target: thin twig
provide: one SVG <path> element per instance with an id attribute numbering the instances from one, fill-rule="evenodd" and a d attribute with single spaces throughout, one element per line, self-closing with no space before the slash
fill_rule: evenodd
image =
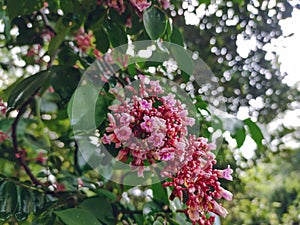
<path id="1" fill-rule="evenodd" d="M 47 29 L 49 30 L 55 34 L 56 34 L 56 33 L 54 29 L 50 24 L 47 17 L 43 11 L 44 10 L 41 10 L 37 13 L 40 15 L 41 15 L 43 21 L 46 28 Z"/>
<path id="2" fill-rule="evenodd" d="M 112 68 L 109 64 L 103 56 L 103 61 L 105 66 L 107 67 L 103 69 L 108 69 L 113 77 L 115 79 L 121 84 L 124 89 L 125 85 L 122 81 L 114 72 Z M 105 73 L 105 70 L 104 71 Z"/>

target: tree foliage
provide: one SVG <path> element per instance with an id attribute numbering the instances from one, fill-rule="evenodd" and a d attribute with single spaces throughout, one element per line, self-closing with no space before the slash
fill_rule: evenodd
<path id="1" fill-rule="evenodd" d="M 255 169 L 264 170 L 267 164 L 245 170 L 249 178 L 240 173 L 235 174 L 233 182 L 222 181 L 225 187 L 236 194 L 238 200 L 228 203 L 219 204 L 211 200 L 191 200 L 191 196 L 199 197 L 200 190 L 194 190 L 188 186 L 189 176 L 182 174 L 182 181 L 177 177 L 146 186 L 131 186 L 116 183 L 110 180 L 112 172 L 107 158 L 98 153 L 98 145 L 103 137 L 111 135 L 106 127 L 113 127 L 112 107 L 119 95 L 114 90 L 142 78 L 137 78 L 141 73 L 150 78 L 154 74 L 164 80 L 169 80 L 182 87 L 191 99 L 197 110 L 188 115 L 195 118 L 200 128 L 196 135 L 215 142 L 213 133 L 218 130 L 222 133 L 229 132 L 239 148 L 243 145 L 247 136 L 251 136 L 257 146 L 256 155 L 252 160 L 280 160 L 277 155 L 270 157 L 267 139 L 256 120 L 265 123 L 272 121 L 278 113 L 284 112 L 291 106 L 287 103 L 295 101 L 291 94 L 299 92 L 282 83 L 283 76 L 275 53 L 269 60 L 263 46 L 282 34 L 278 21 L 291 15 L 292 8 L 287 1 L 279 1 L 273 5 L 268 1 L 221 1 L 115 0 L 51 0 L 47 1 L 15 0 L 0 1 L 1 10 L 0 63 L 3 80 L 0 87 L 1 100 L 0 143 L 0 221 L 5 224 L 76 224 L 189 224 L 194 223 L 211 224 L 215 215 L 225 216 L 227 212 L 221 205 L 227 206 L 230 216 L 221 223 L 258 224 L 262 223 L 281 224 L 296 221 L 297 203 L 299 188 L 293 181 L 287 178 L 281 187 L 270 186 L 267 191 L 262 186 L 269 182 L 255 175 Z M 218 178 L 232 179 L 229 164 L 237 172 L 241 171 L 246 160 L 237 160 L 237 156 L 224 141 L 217 157 L 217 169 L 212 169 L 214 158 L 210 158 L 210 145 L 197 139 L 189 138 L 194 142 L 189 147 L 199 146 L 200 142 L 205 146 L 203 156 L 209 164 L 210 177 L 197 174 L 197 178 L 213 182 L 205 194 L 215 193 L 212 198 L 231 200 L 232 195 L 217 183 Z M 148 60 L 131 62 L 132 58 L 119 55 L 118 48 L 123 54 L 125 49 L 117 47 L 130 43 L 149 40 L 157 46 L 156 55 Z M 192 69 L 197 58 L 202 58 L 218 79 L 220 87 L 210 90 L 206 85 L 195 82 Z M 257 46 L 246 56 L 241 56 L 236 43 L 241 38 L 246 40 L 254 38 Z M 221 94 L 225 97 L 217 100 L 225 103 L 228 109 L 223 116 L 214 115 L 214 102 L 208 97 Z M 240 106 L 250 106 L 251 117 L 242 121 L 226 115 L 237 113 Z M 107 147 L 113 157 L 120 158 L 119 142 L 112 138 L 104 144 L 116 144 Z M 254 108 L 248 103 L 251 99 L 264 101 L 264 108 Z M 164 104 L 160 98 L 152 100 L 154 111 Z M 198 163 L 192 161 L 181 168 L 189 172 Z M 293 171 L 296 178 L 298 170 L 287 165 L 282 174 Z M 193 54 L 176 50 L 173 45 L 192 50 Z M 95 66 L 109 75 L 102 77 L 93 70 Z M 170 71 L 166 62 L 171 56 L 174 69 Z M 275 133 L 272 138 L 279 138 L 290 131 L 285 130 L 284 134 Z M 87 72 L 89 79 L 87 86 L 82 80 Z M 93 84 L 103 82 L 101 89 L 95 89 Z M 146 138 L 149 132 L 140 132 L 141 139 Z M 260 185 L 253 184 L 249 177 L 256 179 Z M 255 195 L 263 188 L 263 197 Z M 256 213 L 261 204 L 265 204 L 265 208 Z M 129 158 L 127 162 L 136 158 L 127 152 Z M 127 174 L 122 179 L 136 179 Z M 271 176 L 273 170 L 262 173 Z M 80 148 L 94 150 L 82 152 Z M 115 120 L 119 121 L 118 115 L 114 114 Z M 281 195 L 271 195 L 270 191 Z M 160 62 L 151 59 L 160 58 Z"/>

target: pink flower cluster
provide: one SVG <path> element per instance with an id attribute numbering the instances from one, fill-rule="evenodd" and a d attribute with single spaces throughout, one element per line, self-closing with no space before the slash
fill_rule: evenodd
<path id="1" fill-rule="evenodd" d="M 93 43 L 95 38 L 94 37 L 93 33 L 90 31 L 89 33 L 85 33 L 84 29 L 82 26 L 78 31 L 75 37 L 75 40 L 78 46 L 78 47 L 82 52 L 87 53 L 91 52 L 99 59 L 101 58 L 101 54 L 99 50 L 97 50 L 94 43 Z"/>
<path id="2" fill-rule="evenodd" d="M 102 3 L 116 10 L 120 15 L 124 13 L 126 9 L 126 1 L 122 0 L 101 0 L 97 2 L 99 3 L 97 4 L 102 4 Z M 130 0 L 128 1 L 131 5 L 136 11 L 137 13 L 141 15 L 141 13 L 149 7 L 152 5 L 151 1 L 145 0 Z M 168 0 L 160 0 L 158 1 L 163 9 L 168 9 L 170 6 L 170 1 Z"/>
<path id="3" fill-rule="evenodd" d="M 112 112 L 108 114 L 109 124 L 104 135 L 101 139 L 102 143 L 108 145 L 114 144 L 115 148 L 120 149 L 116 159 L 129 163 L 133 169 L 138 169 L 138 176 L 142 176 L 146 165 L 156 164 L 159 162 L 165 162 L 164 167 L 161 172 L 162 177 L 167 177 L 168 181 L 164 183 L 164 187 L 171 186 L 173 190 L 170 199 L 177 197 L 187 205 L 186 213 L 194 224 L 213 224 L 214 220 L 214 215 L 208 216 L 210 212 L 225 217 L 228 212 L 215 200 L 223 198 L 227 200 L 232 200 L 232 194 L 220 186 L 219 178 L 223 178 L 228 180 L 232 180 L 232 169 L 218 170 L 212 168 L 216 163 L 215 156 L 211 151 L 216 147 L 212 144 L 208 143 L 207 139 L 190 134 L 188 128 L 195 124 L 195 120 L 188 116 L 188 111 L 185 105 L 172 94 L 166 94 L 163 89 L 159 80 L 154 81 L 140 74 L 138 86 L 127 86 L 124 92 L 126 96 L 116 95 L 119 102 L 109 107 Z M 128 91 L 132 96 L 126 95 Z"/>
<path id="4" fill-rule="evenodd" d="M 100 0 L 99 2 L 98 0 L 98 4 L 102 4 L 102 2 L 109 7 L 114 8 L 119 14 L 123 14 L 125 11 L 126 7 L 124 1 L 125 0 L 103 0 L 105 1 Z M 129 0 L 130 4 L 140 13 L 144 11 L 146 9 L 151 5 L 151 2 L 149 2 L 146 0 Z"/>
<path id="5" fill-rule="evenodd" d="M 207 143 L 207 139 L 191 135 L 188 140 L 187 150 L 185 153 L 185 163 L 180 170 L 176 171 L 175 175 L 169 174 L 170 181 L 163 184 L 164 188 L 168 186 L 173 187 L 173 190 L 170 199 L 177 197 L 187 205 L 186 213 L 193 222 L 193 224 L 200 224 L 209 225 L 214 223 L 214 216 L 212 215 L 207 219 L 207 215 L 211 212 L 223 217 L 227 215 L 227 210 L 220 205 L 216 200 L 217 199 L 223 198 L 227 200 L 232 200 L 232 193 L 221 187 L 219 180 L 220 177 L 229 180 L 233 180 L 231 175 L 232 171 L 229 166 L 224 170 L 213 169 L 213 167 L 216 163 L 215 156 L 211 151 L 214 147 L 213 145 Z M 187 196 L 186 200 L 183 196 Z"/>
<path id="6" fill-rule="evenodd" d="M 122 161 L 126 161 L 129 156 L 134 157 L 130 164 L 133 168 L 139 168 L 138 175 L 143 176 L 144 165 L 146 161 L 151 164 L 161 161 L 175 160 L 176 156 L 182 154 L 186 145 L 187 127 L 194 125 L 195 120 L 188 116 L 188 112 L 180 101 L 175 99 L 175 95 L 171 94 L 163 95 L 164 91 L 160 85 L 159 81 L 150 81 L 146 77 L 141 75 L 138 89 L 141 91 L 138 95 L 132 86 L 126 88 L 134 92 L 131 98 L 119 99 L 120 103 L 109 107 L 113 113 L 108 114 L 109 125 L 102 139 L 102 144 L 110 144 L 114 143 L 116 148 L 120 148 L 117 158 Z"/>

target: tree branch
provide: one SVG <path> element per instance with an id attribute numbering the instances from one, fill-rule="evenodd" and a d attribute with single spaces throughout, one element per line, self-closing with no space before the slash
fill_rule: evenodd
<path id="1" fill-rule="evenodd" d="M 33 183 L 38 186 L 43 184 L 35 177 L 30 169 L 25 162 L 23 157 L 18 157 L 19 151 L 19 149 L 17 137 L 17 129 L 18 123 L 21 117 L 26 110 L 26 106 L 32 102 L 34 94 L 30 99 L 23 103 L 23 104 L 20 108 L 19 112 L 12 125 L 12 134 L 13 148 L 15 153 L 15 157 L 16 157 L 21 167 L 23 167 L 25 171 L 30 178 Z"/>

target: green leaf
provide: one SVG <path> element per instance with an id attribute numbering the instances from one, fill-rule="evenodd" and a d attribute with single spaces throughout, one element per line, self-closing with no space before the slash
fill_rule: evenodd
<path id="1" fill-rule="evenodd" d="M 24 77 L 21 77 L 19 78 L 13 83 L 5 89 L 0 91 L 0 95 L 3 100 L 3 101 L 7 102 L 10 95 L 13 90 L 18 86 L 20 82 L 24 80 Z"/>
<path id="2" fill-rule="evenodd" d="M 32 190 L 33 198 L 32 196 L 33 202 L 33 211 L 36 212 L 44 207 L 45 203 L 45 199 L 44 195 L 40 192 L 35 190 L 33 192 Z"/>
<path id="3" fill-rule="evenodd" d="M 113 99 L 108 95 L 99 95 L 99 90 L 91 84 L 87 84 L 76 89 L 69 103 L 68 108 L 68 115 L 71 121 L 71 125 L 76 127 L 81 130 L 88 130 L 93 129 L 99 126 L 103 121 L 106 117 L 108 111 L 108 107 Z"/>
<path id="4" fill-rule="evenodd" d="M 164 218 L 160 216 L 154 221 L 153 225 L 164 225 L 165 223 Z"/>
<path id="5" fill-rule="evenodd" d="M 177 44 L 181 46 L 184 46 L 184 43 L 183 38 L 181 33 L 177 27 L 173 26 L 173 29 L 172 33 L 170 37 L 170 41 L 173 43 Z"/>
<path id="6" fill-rule="evenodd" d="M 107 31 L 108 36 L 111 44 L 113 47 L 117 47 L 128 43 L 127 35 L 123 28 L 118 24 L 112 21 L 106 21 L 106 23 L 104 24 Z"/>
<path id="7" fill-rule="evenodd" d="M 230 132 L 231 136 L 235 136 L 244 126 L 244 124 L 241 120 L 234 118 L 226 118 L 224 122 L 225 129 Z"/>
<path id="8" fill-rule="evenodd" d="M 262 135 L 261 129 L 257 126 L 258 125 L 249 118 L 245 120 L 244 119 L 244 123 L 248 126 L 249 130 L 250 133 L 252 138 L 256 143 L 259 148 L 262 147 L 263 133 Z"/>
<path id="9" fill-rule="evenodd" d="M 163 188 L 161 183 L 155 183 L 157 184 L 153 184 L 152 183 L 151 188 L 153 192 L 153 196 L 154 200 L 159 201 L 157 202 L 161 202 L 166 205 L 169 205 L 169 200 L 167 192 L 165 188 Z"/>
<path id="10" fill-rule="evenodd" d="M 202 99 L 203 98 L 199 95 L 197 96 L 196 97 L 197 102 L 196 102 L 195 106 L 200 109 L 207 109 L 208 105 L 208 103 Z"/>
<path id="11" fill-rule="evenodd" d="M 94 30 L 94 34 L 96 39 L 96 48 L 102 52 L 102 53 L 106 53 L 108 51 L 109 47 L 109 41 L 108 36 L 102 27 L 101 28 L 95 31 Z"/>
<path id="12" fill-rule="evenodd" d="M 17 193 L 16 186 L 13 182 L 7 181 L 5 181 L 1 184 L 0 189 L 0 220 L 5 220 L 9 218 L 14 211 L 16 206 L 17 200 L 16 195 L 17 197 Z"/>
<path id="13" fill-rule="evenodd" d="M 51 39 L 48 50 L 48 53 L 50 57 L 54 56 L 57 50 L 60 46 L 69 32 L 71 28 L 71 25 L 72 23 L 66 24 L 65 19 L 66 21 L 66 17 L 61 17 L 57 22 L 55 26 L 55 30 L 57 34 L 56 36 Z"/>
<path id="14" fill-rule="evenodd" d="M 16 210 L 14 216 L 15 217 L 17 221 L 25 221 L 28 217 L 29 214 L 33 208 L 32 201 L 34 200 L 30 197 L 32 197 L 28 189 L 21 186 L 17 186 L 17 201 Z"/>
<path id="15" fill-rule="evenodd" d="M 156 213 L 156 212 L 160 212 L 161 210 L 161 209 L 158 205 L 153 202 L 148 202 L 144 204 L 143 209 L 143 215 L 152 215 Z"/>
<path id="16" fill-rule="evenodd" d="M 12 90 L 8 99 L 8 112 L 18 109 L 36 93 L 43 85 L 49 79 L 49 75 L 50 75 L 49 71 L 42 71 L 23 80 Z"/>
<path id="17" fill-rule="evenodd" d="M 246 132 L 244 127 L 242 127 L 242 128 L 238 130 L 235 134 L 234 136 L 233 134 L 233 138 L 236 139 L 238 149 L 239 148 L 243 145 L 243 144 L 245 140 L 246 136 Z"/>
<path id="18" fill-rule="evenodd" d="M 97 89 L 93 86 L 89 84 L 83 86 L 81 86 L 75 91 L 68 105 L 68 115 L 70 119 L 70 122 L 72 126 L 76 125 L 78 127 L 82 127 L 83 130 L 87 130 L 95 128 L 96 124 L 92 122 L 95 122 L 90 118 L 94 118 L 95 103 L 94 99 L 98 98 L 98 93 Z"/>
<path id="19" fill-rule="evenodd" d="M 110 191 L 103 189 L 97 189 L 97 194 L 101 196 L 106 198 L 111 201 L 115 201 L 117 198 L 117 196 L 113 193 Z"/>
<path id="20" fill-rule="evenodd" d="M 153 6 L 144 11 L 143 16 L 143 21 L 145 29 L 147 33 L 153 41 L 159 38 L 165 33 L 167 25 L 167 17 L 165 13 L 160 9 L 156 7 Z"/>
<path id="21" fill-rule="evenodd" d="M 78 69 L 72 67 L 54 66 L 50 68 L 51 73 L 50 77 L 51 76 L 50 80 L 52 85 L 54 89 L 64 101 L 68 101 L 71 97 L 76 89 L 81 78 L 81 74 Z"/>
<path id="22" fill-rule="evenodd" d="M 87 210 L 78 208 L 71 208 L 73 209 L 68 209 L 60 211 L 56 211 L 55 214 L 59 217 L 61 221 L 67 225 L 80 225 L 84 224 L 93 225 L 101 225 L 101 224 L 98 220 L 92 213 Z"/>
<path id="23" fill-rule="evenodd" d="M 102 24 L 105 17 L 107 17 L 106 9 L 101 5 L 98 5 L 94 11 L 90 12 L 88 16 L 84 26 L 86 30 L 92 29 L 91 30 L 95 31 L 102 27 Z"/>
<path id="24" fill-rule="evenodd" d="M 134 35 L 138 33 L 142 30 L 144 29 L 144 27 L 142 21 L 141 21 L 139 16 L 135 13 L 131 15 L 132 25 L 132 27 L 127 27 L 126 30 L 127 34 L 132 35 Z"/>
<path id="25" fill-rule="evenodd" d="M 80 204 L 79 207 L 88 211 L 94 216 L 102 222 L 107 225 L 113 225 L 114 223 L 113 209 L 112 209 L 111 205 L 107 200 L 107 199 L 100 197 L 95 197 L 87 199 Z"/>
<path id="26" fill-rule="evenodd" d="M 8 14 L 10 18 L 11 19 L 15 18 L 15 17 L 29 14 L 42 8 L 43 6 L 43 0 L 34 0 L 36 1 L 28 0 L 8 0 L 6 1 Z"/>
<path id="27" fill-rule="evenodd" d="M 178 46 L 173 46 L 171 50 L 173 56 L 178 66 L 181 71 L 181 78 L 182 78 L 184 82 L 188 82 L 191 74 L 193 73 L 193 69 L 194 69 L 192 56 L 190 55 L 188 51 L 184 50 L 182 47 Z"/>
<path id="28" fill-rule="evenodd" d="M 79 58 L 79 56 L 75 53 L 73 48 L 68 45 L 63 45 L 60 49 L 59 53 L 58 54 L 58 58 L 59 64 L 61 64 L 67 66 L 74 66 Z"/>
<path id="29" fill-rule="evenodd" d="M 60 1 L 60 5 L 62 10 L 63 10 L 64 14 L 70 13 L 74 12 L 74 8 L 73 1 L 71 0 L 62 0 L 64 1 Z"/>
<path id="30" fill-rule="evenodd" d="M 169 221 L 170 225 L 180 225 L 180 223 L 179 223 L 174 219 L 170 218 Z"/>
<path id="31" fill-rule="evenodd" d="M 165 33 L 165 37 L 164 39 L 168 41 L 170 41 L 170 38 L 173 32 L 173 28 L 172 21 L 170 18 L 168 21 L 167 19 L 167 25 Z"/>

